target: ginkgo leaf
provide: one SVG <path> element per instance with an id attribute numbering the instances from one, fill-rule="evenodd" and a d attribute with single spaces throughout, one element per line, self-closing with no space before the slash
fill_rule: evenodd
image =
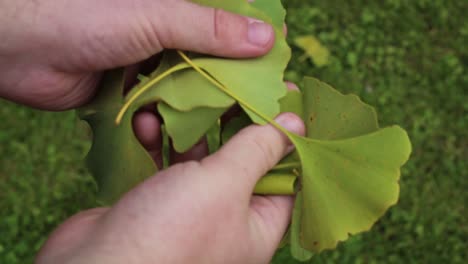
<path id="1" fill-rule="evenodd" d="M 321 140 L 304 137 L 288 132 L 263 113 L 256 109 L 256 105 L 252 105 L 202 71 L 195 63 L 181 53 L 187 63 L 222 90 L 227 92 L 243 106 L 270 123 L 287 135 L 295 146 L 300 158 L 302 170 L 302 182 L 303 200 L 300 238 L 304 249 L 315 252 L 330 248 L 334 248 L 338 242 L 346 239 L 348 235 L 368 230 L 398 198 L 398 189 L 399 169 L 407 160 L 411 151 L 410 143 L 406 132 L 398 127 L 385 128 L 362 136 L 356 135 L 376 129 L 375 115 L 373 111 L 354 96 L 344 96 L 336 92 L 330 92 L 331 87 L 316 82 L 312 79 L 307 79 L 304 96 L 304 102 L 311 102 L 307 98 L 314 94 L 306 91 L 315 89 L 319 92 L 313 96 L 321 101 L 323 93 L 330 104 L 317 104 L 317 109 L 304 104 L 304 115 L 308 118 L 307 123 L 315 122 L 319 116 L 324 119 L 327 115 L 334 119 L 339 116 L 338 123 L 345 123 L 353 119 L 349 127 L 322 122 L 317 125 L 320 137 L 336 138 L 350 136 L 345 139 L 333 140 Z M 338 107 L 338 111 L 329 110 L 336 102 L 349 106 L 349 116 L 341 118 L 342 114 L 347 112 Z M 314 118 L 310 118 L 311 110 L 315 111 Z M 315 131 L 308 131 L 308 136 L 314 135 Z M 335 127 L 349 132 L 336 131 Z M 343 213 L 346 208 L 353 208 Z"/>
<path id="2" fill-rule="evenodd" d="M 282 6 L 281 4 L 276 4 L 280 1 L 264 0 L 255 0 L 250 3 L 250 5 L 265 13 L 271 20 L 271 24 L 278 28 L 282 28 L 284 25 L 284 19 L 286 15 L 286 11 Z M 271 3 L 274 2 L 276 3 Z"/>
<path id="3" fill-rule="evenodd" d="M 280 106 L 280 112 L 282 113 L 286 112 L 290 112 L 294 113 L 299 116 L 303 115 L 302 95 L 300 91 L 293 90 L 289 90 L 285 96 L 279 100 Z M 230 138 L 240 130 L 248 125 L 252 124 L 247 115 L 243 112 L 238 116 L 231 119 L 224 127 L 222 133 L 222 141 L 223 143 L 227 142 Z"/>
<path id="4" fill-rule="evenodd" d="M 293 211 L 292 220 L 290 225 L 289 240 L 290 238 L 291 249 L 290 247 L 291 254 L 294 258 L 300 261 L 306 261 L 312 258 L 314 254 L 311 252 L 303 248 L 301 244 L 301 230 L 302 208 L 302 204 L 303 196 L 302 192 L 297 192 L 295 200 L 295 205 Z"/>
<path id="5" fill-rule="evenodd" d="M 275 23 L 275 30 L 276 34 L 274 47 L 268 54 L 262 57 L 240 60 L 212 57 L 206 57 L 192 58 L 195 63 L 216 78 L 220 82 L 231 88 L 242 98 L 258 106 L 261 111 L 273 119 L 280 111 L 278 100 L 286 94 L 286 87 L 283 81 L 283 74 L 290 57 L 290 49 L 282 32 L 285 13 L 280 1 L 274 1 L 267 5 L 261 5 L 268 10 L 259 10 L 244 0 L 225 1 L 213 0 L 194 0 L 193 2 L 222 9 L 262 20 L 269 23 Z M 200 107 L 221 108 L 233 103 L 232 99 L 214 87 L 193 70 L 185 70 L 187 65 L 169 51 L 163 58 L 161 64 L 156 72 L 156 76 L 172 68 L 178 68 L 176 71 L 155 84 L 131 104 L 136 108 L 155 101 L 163 101 L 178 111 L 186 111 Z M 246 110 L 251 118 L 257 123 L 266 124 L 265 120 Z M 132 91 L 127 98 L 131 98 L 144 83 Z M 276 17 L 268 17 L 272 14 Z"/>
<path id="6" fill-rule="evenodd" d="M 253 102 L 266 114 L 270 117 L 276 116 L 280 112 L 278 100 L 284 96 L 286 90 L 283 81 L 283 73 L 290 57 L 290 50 L 283 35 L 278 35 L 284 23 L 285 11 L 279 0 L 263 6 L 269 14 L 276 17 L 269 17 L 251 5 L 244 1 L 219 1 L 204 1 L 192 1 L 197 3 L 212 6 L 263 20 L 275 24 L 277 35 L 273 49 L 267 55 L 260 58 L 239 60 L 220 58 L 196 58 L 191 58 L 201 67 L 212 75 L 216 76 L 217 80 L 227 84 L 234 89 L 237 94 L 245 99 Z M 220 108 L 227 107 L 233 104 L 234 100 L 215 87 L 195 71 L 187 68 L 186 63 L 182 61 L 180 57 L 169 51 L 163 57 L 161 64 L 152 76 L 157 76 L 171 69 L 177 69 L 172 73 L 156 83 L 134 100 L 134 95 L 139 93 L 140 88 L 151 82 L 151 78 L 143 82 L 127 96 L 127 100 L 131 107 L 129 113 L 146 104 L 158 101 L 162 101 L 179 112 L 186 112 L 196 108 L 205 108 L 204 113 L 208 113 L 212 109 L 209 116 L 215 116 Z M 187 148 L 186 143 L 193 141 L 200 134 L 185 135 L 176 132 L 175 125 L 179 121 L 167 119 L 181 115 L 173 115 L 165 117 L 166 122 L 172 124 L 171 130 L 168 126 L 168 131 L 179 151 Z M 205 122 L 199 125 L 197 131 L 208 130 L 213 124 Z M 251 118 L 258 123 L 264 123 L 266 121 L 249 112 Z"/>
<path id="7" fill-rule="evenodd" d="M 232 118 L 223 126 L 221 135 L 222 143 L 225 144 L 232 137 L 238 132 L 245 127 L 251 124 L 252 124 L 252 122 L 247 115 L 243 112 L 238 116 L 236 116 Z"/>
<path id="8" fill-rule="evenodd" d="M 198 142 L 209 129 L 212 128 L 223 112 L 227 110 L 236 101 L 221 91 L 195 71 L 187 67 L 178 54 L 173 51 L 166 51 L 160 64 L 156 71 L 152 73 L 149 78 L 143 78 L 143 82 L 127 95 L 127 102 L 131 103 L 131 110 L 152 102 L 162 101 L 158 108 L 166 124 L 166 131 L 172 139 L 173 146 L 177 152 L 185 152 Z M 151 80 L 156 78 L 161 74 L 174 67 L 179 70 L 172 73 L 157 83 L 151 85 L 147 90 L 132 101 L 132 100 Z"/>
<path id="9" fill-rule="evenodd" d="M 301 229 L 301 239 L 303 248 L 315 252 L 319 252 L 325 249 L 335 248 L 338 242 L 346 240 L 349 235 L 369 230 L 374 223 L 381 217 L 388 208 L 396 203 L 398 199 L 399 189 L 398 181 L 400 176 L 400 168 L 408 159 L 411 149 L 408 137 L 405 131 L 398 127 L 394 126 L 366 135 L 348 139 L 332 141 L 322 141 L 291 135 L 292 139 L 300 156 L 302 164 L 302 189 L 303 195 Z"/>
<path id="10" fill-rule="evenodd" d="M 316 37 L 309 35 L 303 36 L 295 38 L 294 43 L 299 47 L 305 51 L 305 56 L 309 57 L 314 64 L 318 67 L 324 66 L 328 64 L 330 53 L 328 49 L 324 46 L 321 43 Z"/>
<path id="11" fill-rule="evenodd" d="M 304 110 L 303 101 L 303 97 L 301 92 L 296 90 L 289 90 L 285 97 L 281 98 L 279 102 L 280 102 L 281 113 L 290 112 L 295 114 L 302 118 Z M 275 168 L 277 170 L 281 169 L 282 170 L 287 170 L 292 171 L 293 168 L 297 167 L 297 163 L 299 163 L 299 157 L 296 150 L 294 152 L 288 155 L 279 162 Z"/>
<path id="12" fill-rule="evenodd" d="M 216 123 L 214 123 L 211 127 L 206 133 L 206 139 L 208 146 L 209 152 L 210 154 L 214 153 L 220 149 L 221 145 L 221 140 L 222 142 L 221 135 L 221 121 L 218 119 Z"/>
<path id="13" fill-rule="evenodd" d="M 286 93 L 288 94 L 282 98 L 281 98 L 279 102 L 280 104 L 281 113 L 289 112 L 294 113 L 300 117 L 304 116 L 303 115 L 304 108 L 303 107 L 303 99 L 301 91 L 291 90 Z"/>
<path id="14" fill-rule="evenodd" d="M 273 119 L 280 111 L 278 100 L 286 94 L 286 87 L 283 81 L 284 71 L 290 58 L 290 49 L 282 32 L 283 24 L 274 26 L 276 36 L 274 46 L 270 52 L 262 57 L 258 58 L 239 60 L 231 60 L 220 58 L 199 58 L 193 59 L 193 62 L 206 71 L 217 80 L 246 102 L 256 106 L 260 112 Z M 244 0 L 221 1 L 205 0 L 196 0 L 195 2 L 201 4 L 206 5 L 251 17 L 272 23 L 279 20 L 284 21 L 284 16 L 285 12 L 267 12 L 263 13 Z M 255 123 L 263 124 L 267 123 L 264 119 L 259 117 L 248 109 L 244 108 Z M 281 5 L 281 1 L 271 1 L 268 7 L 274 10 L 284 10 Z M 267 14 L 275 15 L 283 17 L 269 18 Z"/>
<path id="15" fill-rule="evenodd" d="M 157 168 L 152 159 L 136 138 L 133 131 L 132 124 L 132 116 L 129 115 L 124 118 L 119 126 L 115 125 L 114 120 L 123 103 L 124 69 L 116 69 L 118 70 L 109 71 L 104 75 L 98 93 L 90 104 L 78 110 L 78 114 L 80 118 L 88 122 L 93 132 L 93 144 L 87 156 L 87 164 L 97 183 L 99 191 L 98 196 L 100 202 L 107 205 L 113 203 L 132 187 L 157 171 Z"/>
<path id="16" fill-rule="evenodd" d="M 343 95 L 329 85 L 311 77 L 305 77 L 303 91 L 303 118 L 306 124 L 307 136 L 309 138 L 328 140 L 343 139 L 362 135 L 376 131 L 379 128 L 377 119 L 377 115 L 374 108 L 364 103 L 355 95 Z"/>
<path id="17" fill-rule="evenodd" d="M 266 21 L 274 25 L 276 36 L 275 44 L 271 52 L 260 58 L 238 60 L 210 57 L 198 54 L 186 55 L 182 52 L 166 51 L 161 64 L 148 78 L 140 77 L 140 84 L 124 98 L 123 94 L 124 78 L 123 69 L 113 70 L 106 73 L 96 98 L 88 105 L 79 111 L 79 115 L 91 125 L 94 134 L 93 145 L 88 156 L 88 164 L 99 185 L 101 199 L 108 203 L 113 202 L 130 189 L 157 170 L 154 162 L 135 137 L 132 127 L 132 116 L 140 107 L 149 103 L 159 102 L 159 110 L 165 121 L 162 130 L 172 137 L 176 150 L 182 152 L 188 149 L 211 129 L 214 136 L 211 145 L 219 143 L 219 117 L 236 102 L 246 111 L 242 116 L 229 122 L 222 132 L 223 142 L 252 122 L 262 124 L 270 123 L 289 137 L 297 149 L 273 168 L 269 178 L 265 178 L 261 193 L 267 194 L 271 191 L 266 183 L 273 179 L 279 193 L 283 192 L 283 184 L 277 184 L 279 179 L 286 180 L 285 186 L 295 186 L 299 179 L 301 189 L 296 200 L 289 237 L 292 247 L 292 253 L 296 258 L 304 260 L 311 258 L 312 253 L 335 247 L 339 241 L 345 240 L 349 235 L 368 230 L 398 198 L 400 168 L 406 161 L 411 151 L 411 146 L 406 132 L 397 126 L 379 129 L 375 111 L 355 96 L 341 94 L 329 86 L 313 78 L 306 78 L 303 94 L 293 91 L 286 93 L 286 87 L 283 81 L 283 72 L 291 54 L 282 32 L 285 12 L 280 1 L 257 0 L 253 5 L 244 0 L 194 0 L 193 2 L 218 8 Z M 272 120 L 280 112 L 293 112 L 303 117 L 307 128 L 307 137 L 291 134 Z M 325 64 L 329 53 L 315 38 L 309 37 L 297 40 L 298 45 L 302 45 L 317 65 Z M 165 135 L 164 147 L 167 153 L 168 141 Z M 287 188 L 292 194 L 297 188 Z"/>
<path id="18" fill-rule="evenodd" d="M 164 78 L 160 81 L 152 86 L 144 93 L 139 96 L 132 104 L 138 108 L 146 104 L 155 102 L 162 101 L 169 105 L 176 110 L 181 111 L 189 111 L 193 109 L 202 107 L 219 108 L 226 108 L 236 103 L 233 99 L 221 91 L 195 71 L 188 65 L 181 60 L 180 56 L 173 51 L 166 51 L 158 68 L 146 81 L 141 83 L 126 96 L 127 101 L 138 92 L 139 88 L 144 86 L 153 78 L 174 67 L 178 70 Z"/>
<path id="19" fill-rule="evenodd" d="M 300 234 L 292 232 L 293 236 L 300 236 L 303 248 L 315 252 L 335 247 L 338 242 L 346 239 L 349 235 L 367 230 L 398 199 L 398 187 L 399 169 L 407 160 L 411 149 L 408 137 L 402 129 L 395 127 L 379 130 L 375 110 L 361 101 L 356 95 L 342 95 L 331 87 L 313 78 L 305 78 L 303 90 L 304 119 L 307 127 L 307 138 L 291 135 L 302 164 L 302 199 L 296 200 L 295 207 L 303 207 Z"/>
<path id="20" fill-rule="evenodd" d="M 165 122 L 167 132 L 173 141 L 173 146 L 176 151 L 180 153 L 186 152 L 188 150 L 199 141 L 216 122 L 227 109 L 225 108 L 208 108 L 206 107 L 196 108 L 188 112 L 181 112 L 174 109 L 164 103 L 159 103 L 158 109 Z"/>

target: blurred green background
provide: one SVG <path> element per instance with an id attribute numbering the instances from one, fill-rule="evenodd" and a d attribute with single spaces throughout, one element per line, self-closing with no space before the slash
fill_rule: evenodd
<path id="1" fill-rule="evenodd" d="M 342 92 L 357 94 L 366 102 L 376 107 L 382 125 L 399 124 L 409 131 L 414 151 L 409 162 L 402 170 L 400 203 L 387 213 L 370 232 L 355 236 L 335 250 L 326 252 L 314 257 L 310 263 L 464 263 L 468 257 L 468 214 L 466 207 L 468 200 L 468 70 L 468 34 L 468 1 L 418 0 L 411 1 L 397 0 L 370 1 L 358 0 L 340 1 L 336 0 L 320 1 L 287 0 L 289 35 L 291 42 L 296 36 L 313 35 L 331 52 L 328 65 L 319 67 L 302 58 L 303 51 L 293 46 L 293 58 L 285 78 L 299 83 L 303 75 L 314 76 L 329 83 Z M 33 110 L 0 100 L 0 264 L 31 263 L 34 255 L 51 231 L 62 221 L 76 212 L 94 206 L 96 188 L 82 161 L 89 146 L 88 137 L 72 112 L 50 113 Z M 297 263 L 289 258 L 288 249 L 283 249 L 274 259 L 273 263 Z"/>

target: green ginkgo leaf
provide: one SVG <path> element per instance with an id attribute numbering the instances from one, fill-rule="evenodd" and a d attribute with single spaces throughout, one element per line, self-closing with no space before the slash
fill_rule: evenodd
<path id="1" fill-rule="evenodd" d="M 295 200 L 295 205 L 293 211 L 292 220 L 290 225 L 290 229 L 289 236 L 291 248 L 290 247 L 291 254 L 294 258 L 300 261 L 306 261 L 312 258 L 314 254 L 307 250 L 302 247 L 301 236 L 301 230 L 302 208 L 302 204 L 303 196 L 302 192 L 297 192 Z"/>
<path id="2" fill-rule="evenodd" d="M 252 124 L 252 122 L 247 115 L 243 112 L 240 114 L 232 118 L 223 126 L 221 136 L 221 142 L 224 144 L 232 137 L 242 129 Z"/>
<path id="3" fill-rule="evenodd" d="M 93 132 L 93 144 L 87 156 L 87 164 L 97 183 L 99 189 L 98 198 L 102 204 L 112 204 L 131 188 L 158 170 L 150 156 L 135 137 L 132 126 L 132 116 L 129 115 L 124 118 L 118 127 L 114 121 L 117 114 L 123 104 L 124 69 L 116 69 L 118 70 L 109 71 L 104 75 L 98 93 L 90 104 L 78 110 L 78 114 L 80 118 L 88 122 Z"/>
<path id="4" fill-rule="evenodd" d="M 271 19 L 271 23 L 277 28 L 282 28 L 284 25 L 284 19 L 286 15 L 286 11 L 282 6 L 279 1 L 265 0 L 256 0 L 251 2 L 250 1 L 250 5 L 263 12 Z"/>
<path id="5" fill-rule="evenodd" d="M 330 86 L 314 78 L 304 77 L 303 98 L 303 118 L 305 122 L 307 130 L 307 137 L 316 139 L 327 140 L 343 139 L 362 135 L 376 131 L 379 128 L 377 119 L 377 115 L 374 108 L 364 103 L 355 95 L 343 95 Z"/>
<path id="6" fill-rule="evenodd" d="M 311 137 L 316 133 L 317 137 L 330 138 L 326 140 L 303 137 L 289 132 L 277 124 L 253 105 L 246 102 L 228 88 L 206 73 L 185 55 L 179 54 L 198 72 L 217 86 L 220 90 L 225 91 L 243 106 L 270 123 L 287 135 L 295 146 L 301 162 L 302 172 L 301 178 L 303 198 L 302 207 L 301 231 L 291 236 L 300 236 L 303 249 L 314 252 L 336 247 L 337 243 L 348 238 L 349 234 L 354 234 L 368 230 L 383 214 L 390 206 L 396 203 L 399 191 L 398 182 L 401 167 L 407 160 L 411 151 L 411 147 L 406 131 L 396 126 L 378 130 L 374 111 L 354 96 L 345 96 L 335 91 L 330 87 L 312 79 L 306 79 L 304 91 L 304 115 L 309 128 L 315 128 L 317 132 L 310 130 L 307 134 Z M 328 103 L 316 103 L 316 108 L 310 105 L 312 99 L 321 101 L 325 97 Z M 339 124 L 317 121 L 329 117 Z M 332 108 L 335 104 L 346 105 L 348 109 Z M 348 127 L 340 124 L 350 122 Z"/>
<path id="7" fill-rule="evenodd" d="M 274 46 L 270 52 L 263 57 L 250 59 L 238 60 L 232 60 L 220 58 L 199 58 L 193 59 L 193 62 L 201 68 L 210 73 L 218 81 L 224 85 L 244 101 L 250 104 L 257 106 L 258 110 L 270 118 L 274 118 L 280 111 L 278 100 L 286 95 L 286 87 L 283 80 L 284 71 L 289 61 L 291 52 L 283 33 L 283 24 L 274 26 L 276 36 Z M 193 2 L 222 9 L 272 23 L 279 20 L 284 21 L 285 12 L 280 1 L 270 1 L 270 6 L 262 5 L 266 8 L 273 10 L 283 10 L 282 12 L 264 12 L 260 11 L 244 0 L 221 1 L 205 0 L 197 0 Z M 264 124 L 267 123 L 263 118 L 259 117 L 248 109 L 244 108 L 255 123 Z M 279 16 L 272 18 L 268 17 L 268 15 L 274 15 Z"/>
<path id="8" fill-rule="evenodd" d="M 177 70 L 153 85 L 148 86 L 148 89 L 132 102 L 132 106 L 140 107 L 146 104 L 155 102 L 162 101 L 176 110 L 186 112 L 196 108 L 204 107 L 215 108 L 227 108 L 234 104 L 234 100 L 224 93 L 220 91 L 212 84 L 195 71 L 188 65 L 182 61 L 179 55 L 173 51 L 166 51 L 158 68 L 152 73 L 150 77 L 133 89 L 126 97 L 127 102 L 153 79 L 170 69 L 175 69 Z"/>
<path id="9" fill-rule="evenodd" d="M 304 109 L 303 104 L 303 99 L 302 95 L 300 91 L 292 90 L 291 90 L 287 92 L 286 96 L 280 99 L 280 105 L 281 113 L 290 112 L 295 114 L 302 118 Z"/>
<path id="10" fill-rule="evenodd" d="M 263 20 L 275 25 L 276 36 L 274 48 L 267 55 L 260 58 L 237 60 L 218 58 L 192 58 L 198 65 L 217 77 L 218 81 L 226 83 L 233 88 L 235 93 L 258 106 L 261 111 L 272 118 L 280 112 L 278 100 L 284 96 L 286 92 L 285 85 L 283 81 L 283 73 L 290 57 L 290 50 L 283 35 L 278 35 L 283 26 L 285 13 L 280 1 L 275 1 L 267 5 L 260 1 L 262 12 L 244 0 L 232 1 L 205 1 L 201 0 L 193 2 L 218 8 Z M 179 121 L 186 115 L 180 112 L 188 112 L 196 108 L 201 109 L 208 117 L 218 116 L 221 108 L 227 108 L 236 101 L 215 87 L 198 73 L 191 69 L 187 69 L 187 64 L 181 60 L 179 56 L 172 51 L 166 52 L 158 69 L 147 79 L 130 92 L 126 99 L 131 113 L 145 104 L 161 101 L 167 103 L 164 107 L 166 115 L 164 119 L 169 125 L 167 130 L 173 141 L 177 151 L 189 149 L 188 143 L 195 142 L 200 136 L 201 131 L 205 132 L 215 123 L 202 122 L 197 125 L 196 133 L 190 134 L 176 133 L 184 128 Z M 175 71 L 157 82 L 148 86 L 154 78 L 172 69 Z M 264 124 L 266 121 L 252 113 L 247 112 L 255 122 Z M 167 106 L 173 107 L 172 111 Z M 260 92 L 263 96 L 257 96 Z M 176 120 L 170 120 L 173 116 Z"/>
<path id="11" fill-rule="evenodd" d="M 300 236 L 303 248 L 315 252 L 335 247 L 338 242 L 346 239 L 349 235 L 368 230 L 389 207 L 397 202 L 399 190 L 398 183 L 400 168 L 408 159 L 411 148 L 406 132 L 396 126 L 379 130 L 375 110 L 353 95 L 343 95 L 324 83 L 312 78 L 306 78 L 304 82 L 303 96 L 304 100 L 304 118 L 307 128 L 307 138 L 290 135 L 300 157 L 302 165 L 302 199 L 296 200 L 296 208 L 302 205 L 301 234 L 291 232 L 294 237 Z"/>
<path id="12" fill-rule="evenodd" d="M 209 132 L 212 136 L 210 150 L 216 150 L 221 140 L 225 142 L 242 128 L 252 123 L 264 124 L 270 123 L 289 137 L 297 150 L 285 158 L 262 179 L 258 188 L 262 194 L 292 194 L 299 189 L 290 230 L 285 237 L 290 239 L 292 255 L 301 260 L 310 259 L 314 253 L 336 247 L 337 243 L 347 239 L 349 235 L 368 230 L 398 199 L 400 168 L 407 160 L 411 151 L 411 146 L 406 132 L 397 126 L 379 129 L 376 114 L 373 108 L 363 103 L 357 96 L 341 94 L 329 86 L 313 78 L 306 78 L 302 94 L 296 91 L 287 92 L 282 75 L 291 54 L 282 32 L 285 12 L 280 1 L 257 0 L 253 5 L 244 0 L 194 0 L 193 2 L 218 8 L 266 21 L 274 25 L 276 38 L 273 50 L 262 58 L 237 60 L 210 57 L 194 54 L 187 56 L 182 52 L 166 51 L 163 61 L 156 71 L 147 78 L 141 77 L 141 83 L 124 98 L 124 69 L 111 70 L 105 74 L 98 94 L 90 104 L 79 110 L 80 117 L 89 123 L 93 131 L 93 145 L 88 156 L 88 164 L 99 186 L 101 200 L 111 203 L 137 184 L 157 171 L 154 162 L 135 137 L 132 127 L 132 116 L 141 106 L 159 101 L 159 110 L 164 119 L 163 134 L 170 134 L 177 151 L 182 152 L 188 149 Z M 304 119 L 307 129 L 307 137 L 291 134 L 272 120 L 280 112 L 294 112 Z M 220 117 L 233 103 L 238 103 L 244 110 L 243 114 L 227 123 L 220 136 Z M 165 135 L 165 149 L 169 145 Z M 269 189 L 272 183 L 277 191 Z"/>
<path id="13" fill-rule="evenodd" d="M 280 1 L 274 1 L 267 5 L 261 5 L 268 10 L 259 10 L 244 0 L 225 1 L 213 0 L 195 0 L 191 2 L 218 8 L 262 20 L 268 23 L 273 23 L 276 35 L 274 47 L 267 55 L 257 58 L 237 60 L 213 57 L 206 57 L 192 58 L 197 65 L 215 76 L 218 81 L 233 89 L 236 94 L 245 100 L 258 106 L 261 111 L 273 119 L 280 111 L 278 100 L 286 94 L 286 87 L 283 81 L 283 74 L 290 58 L 290 49 L 282 32 L 285 13 Z M 174 69 L 174 72 L 152 85 L 136 99 L 132 97 L 151 80 L 151 78 L 134 89 L 127 97 L 134 109 L 155 101 L 163 101 L 175 109 L 181 111 L 188 111 L 195 108 L 204 107 L 216 108 L 227 107 L 233 103 L 232 99 L 224 93 L 215 88 L 196 72 L 187 68 L 186 64 L 180 60 L 180 56 L 175 56 L 173 52 L 166 52 L 161 64 L 153 76 L 157 76 L 170 69 Z M 257 123 L 265 124 L 265 120 L 246 110 L 252 119 Z M 276 17 L 268 17 L 272 14 Z"/>
<path id="14" fill-rule="evenodd" d="M 204 107 L 196 108 L 188 112 L 181 112 L 174 109 L 164 103 L 159 103 L 158 108 L 159 112 L 164 119 L 167 133 L 169 134 L 173 141 L 173 147 L 177 152 L 182 153 L 188 150 L 200 140 L 217 121 L 226 110 L 225 108 L 210 108 Z"/>
<path id="15" fill-rule="evenodd" d="M 280 103 L 281 113 L 289 112 L 295 114 L 302 118 L 304 110 L 303 101 L 303 97 L 301 92 L 296 90 L 289 90 L 286 95 L 286 96 L 280 99 Z M 295 167 L 297 167 L 297 164 L 300 163 L 299 158 L 297 151 L 295 151 L 288 155 L 279 162 L 275 168 L 278 170 L 284 170 L 292 172 Z"/>
<path id="16" fill-rule="evenodd" d="M 315 252 L 319 252 L 325 249 L 335 248 L 338 242 L 346 240 L 350 234 L 355 234 L 369 230 L 374 223 L 381 217 L 388 208 L 397 202 L 399 193 L 399 186 L 400 168 L 408 159 L 411 149 L 408 137 L 405 131 L 398 127 L 394 126 L 366 135 L 348 139 L 332 141 L 322 141 L 291 135 L 302 162 L 302 187 L 303 197 L 301 227 L 301 237 L 302 245 L 305 249 Z"/>

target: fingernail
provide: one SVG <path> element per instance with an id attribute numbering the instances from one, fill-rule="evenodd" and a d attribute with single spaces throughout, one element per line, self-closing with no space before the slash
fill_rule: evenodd
<path id="1" fill-rule="evenodd" d="M 287 130 L 296 134 L 300 134 L 303 133 L 303 125 L 301 119 L 292 113 L 284 113 L 280 115 L 275 119 L 277 123 Z"/>
<path id="2" fill-rule="evenodd" d="M 273 37 L 274 34 L 272 26 L 260 20 L 249 18 L 248 21 L 248 41 L 252 44 L 258 46 L 264 47 L 265 46 L 270 42 Z"/>

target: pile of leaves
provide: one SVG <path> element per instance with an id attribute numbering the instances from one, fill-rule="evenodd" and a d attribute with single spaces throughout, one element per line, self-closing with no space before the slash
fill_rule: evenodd
<path id="1" fill-rule="evenodd" d="M 296 151 L 281 161 L 257 186 L 256 194 L 281 194 L 296 193 L 296 200 L 290 228 L 283 241 L 290 243 L 292 256 L 300 260 L 308 260 L 315 253 L 334 248 L 338 242 L 346 240 L 348 236 L 368 230 L 398 200 L 400 168 L 407 160 L 412 149 L 406 132 L 398 126 L 379 128 L 375 111 L 354 95 L 343 95 L 326 84 L 306 76 L 300 91 L 287 91 L 283 79 L 283 74 L 290 58 L 290 49 L 282 33 L 285 13 L 280 1 L 258 0 L 250 4 L 244 0 L 228 1 L 206 0 L 196 0 L 192 2 L 218 8 L 262 20 L 272 24 L 276 32 L 276 39 L 272 51 L 261 58 L 238 60 L 214 57 L 178 51 L 165 51 L 160 64 L 150 76 L 140 76 L 140 83 L 129 93 L 124 96 L 125 69 L 115 69 L 105 74 L 98 94 L 92 102 L 78 111 L 80 116 L 89 123 L 93 131 L 93 145 L 87 157 L 89 167 L 99 186 L 101 202 L 110 204 L 141 181 L 157 172 L 158 168 L 136 138 L 132 128 L 133 114 L 143 106 L 157 102 L 157 110 L 164 120 L 164 131 L 171 139 L 176 152 L 185 152 L 205 136 L 211 137 L 211 152 L 215 151 L 235 133 L 249 124 L 271 124 L 284 133 L 296 147 Z M 293 112 L 302 117 L 306 125 L 307 133 L 305 137 L 290 133 L 272 120 L 281 112 Z M 221 127 L 219 121 L 222 115 L 235 105 L 240 106 L 244 112 Z"/>

